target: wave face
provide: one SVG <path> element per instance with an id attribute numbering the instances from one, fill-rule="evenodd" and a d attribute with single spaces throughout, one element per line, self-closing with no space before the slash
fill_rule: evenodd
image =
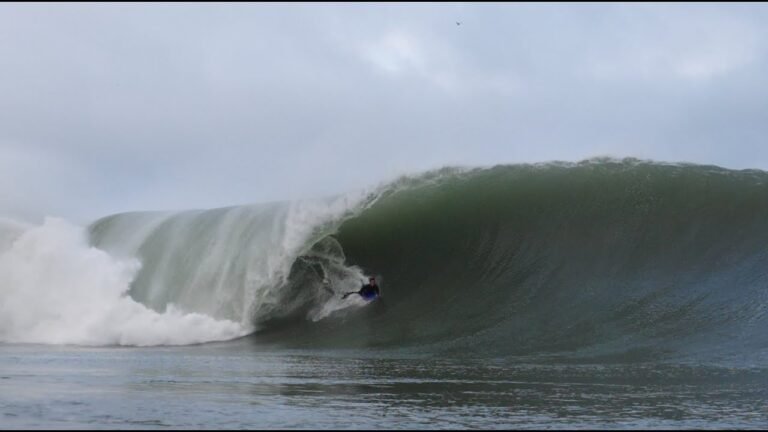
<path id="1" fill-rule="evenodd" d="M 767 349 L 768 253 L 768 172 L 734 171 L 711 166 L 661 164 L 634 160 L 595 159 L 577 163 L 499 166 L 482 169 L 444 169 L 398 180 L 372 190 L 324 200 L 275 203 L 199 211 L 125 213 L 100 219 L 87 228 L 87 234 L 75 234 L 76 228 L 48 222 L 43 227 L 15 229 L 37 240 L 17 241 L 0 256 L 0 275 L 11 274 L 3 283 L 26 287 L 12 295 L 0 290 L 0 307 L 27 312 L 0 319 L 0 340 L 28 342 L 149 345 L 191 343 L 226 339 L 255 332 L 254 343 L 296 347 L 404 349 L 439 353 L 493 356 L 520 355 L 612 356 L 635 359 L 672 355 L 722 356 L 765 355 Z M 368 274 L 380 275 L 383 299 L 368 306 L 355 296 L 342 302 L 339 293 L 356 290 Z M 56 291 L 75 290 L 62 319 L 54 304 L 38 309 L 35 298 Z M 103 317 L 81 306 L 89 303 L 114 312 Z M 72 235 L 52 249 L 44 245 L 68 230 Z M 38 257 L 21 272 L 21 257 Z M 30 276 L 45 265 L 44 279 Z M 41 315 L 50 326 L 34 327 Z"/>
<path id="2" fill-rule="evenodd" d="M 385 277 L 383 302 L 352 321 L 302 325 L 301 333 L 276 331 L 273 340 L 291 336 L 298 344 L 387 347 L 420 346 L 444 352 L 495 355 L 518 355 L 547 353 L 640 359 L 668 354 L 724 356 L 763 352 L 768 345 L 765 329 L 768 300 L 768 174 L 760 171 L 733 171 L 710 166 L 658 164 L 633 160 L 597 160 L 573 164 L 500 166 L 444 175 L 435 180 L 415 179 L 384 196 L 360 216 L 346 221 L 335 236 L 342 247 L 349 263 Z"/>

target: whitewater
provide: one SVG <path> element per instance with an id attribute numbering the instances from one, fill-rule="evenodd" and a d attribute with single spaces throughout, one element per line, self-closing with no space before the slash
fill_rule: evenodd
<path id="1" fill-rule="evenodd" d="M 89 345 L 181 345 L 231 339 L 252 333 L 259 317 L 269 315 L 273 309 L 281 310 L 281 288 L 285 289 L 290 268 L 312 237 L 332 229 L 332 225 L 362 206 L 365 192 L 326 200 L 257 205 L 202 211 L 116 215 L 97 221 L 91 228 L 76 226 L 60 218 L 48 217 L 40 227 L 11 220 L 0 221 L 0 303 L 0 342 L 14 342 Z M 316 319 L 326 315 L 342 302 L 329 301 L 313 313 Z M 331 264 L 335 257 L 313 254 Z"/>

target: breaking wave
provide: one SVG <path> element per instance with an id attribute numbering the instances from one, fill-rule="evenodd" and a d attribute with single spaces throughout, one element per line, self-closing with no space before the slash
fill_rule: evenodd
<path id="1" fill-rule="evenodd" d="M 98 220 L 84 230 L 50 218 L 42 227 L 0 227 L 10 242 L 0 235 L 0 341 L 139 345 L 192 343 L 228 339 L 252 333 L 255 343 L 334 348 L 377 347 L 497 356 L 551 353 L 642 356 L 676 354 L 764 353 L 768 345 L 765 329 L 768 301 L 768 173 L 754 170 L 735 171 L 711 166 L 659 163 L 633 160 L 594 159 L 577 163 L 554 163 L 470 169 L 447 168 L 399 180 L 357 193 L 323 200 L 273 203 L 206 210 L 117 214 Z M 339 293 L 356 289 L 369 273 L 381 276 L 383 299 L 368 306 L 360 299 L 341 301 Z"/>

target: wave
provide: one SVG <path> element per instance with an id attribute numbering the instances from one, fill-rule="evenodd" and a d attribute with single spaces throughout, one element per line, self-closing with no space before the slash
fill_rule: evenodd
<path id="1" fill-rule="evenodd" d="M 768 174 L 756 170 L 735 171 L 709 166 L 662 164 L 629 159 L 621 161 L 598 159 L 575 164 L 500 166 L 445 178 L 438 183 L 406 189 L 381 200 L 361 217 L 345 222 L 337 235 L 350 263 L 387 275 L 387 309 L 382 329 L 369 340 L 378 345 L 397 346 L 403 342 L 441 345 L 448 350 L 512 354 L 585 350 L 590 353 L 642 350 L 649 352 L 742 352 L 768 347 L 764 326 L 768 300 Z"/>
<path id="2" fill-rule="evenodd" d="M 55 337 L 61 343 L 167 344 L 219 340 L 254 332 L 255 343 L 302 347 L 414 349 L 456 354 L 467 353 L 490 356 L 559 353 L 594 355 L 628 354 L 636 358 L 667 353 L 703 353 L 710 355 L 766 351 L 768 340 L 764 331 L 768 301 L 768 172 L 686 164 L 669 164 L 635 160 L 594 159 L 577 163 L 564 162 L 466 169 L 448 168 L 408 177 L 356 193 L 323 200 L 275 203 L 183 212 L 142 212 L 114 215 L 99 220 L 87 227 L 88 244 L 60 244 L 60 251 L 100 251 L 101 261 L 68 261 L 62 267 L 91 281 L 93 286 L 113 286 L 106 304 L 128 302 L 144 311 L 127 313 L 141 323 L 166 317 L 169 327 L 146 329 L 134 339 L 119 331 L 121 319 L 115 314 L 98 326 L 110 335 L 90 338 L 84 329 L 79 338 Z M 0 257 L 0 274 L 4 286 L 26 286 L 31 298 L 49 294 L 61 275 L 40 281 L 31 276 L 39 261 L 20 274 L 13 256 L 45 253 L 18 242 Z M 369 273 L 382 278 L 382 301 L 369 305 L 358 299 L 341 301 L 339 293 L 356 289 Z M 19 331 L 18 317 L 0 319 L 0 340 L 51 342 Z M 63 227 L 43 226 L 38 247 Z M 183 317 L 209 320 L 204 325 L 183 328 Z M 88 303 L 95 290 L 79 292 L 76 303 Z M 17 301 L 16 311 L 32 310 L 23 300 Z M 3 288 L 0 305 L 8 305 L 7 288 Z"/>

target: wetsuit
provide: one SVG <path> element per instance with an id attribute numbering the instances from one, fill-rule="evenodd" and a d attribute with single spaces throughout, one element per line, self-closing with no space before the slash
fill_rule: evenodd
<path id="1" fill-rule="evenodd" d="M 380 293 L 378 285 L 367 284 L 362 286 L 360 290 L 356 292 L 348 292 L 342 296 L 343 299 L 347 297 L 352 294 L 358 294 L 362 297 L 367 300 L 372 300 L 381 294 Z"/>
<path id="2" fill-rule="evenodd" d="M 380 294 L 378 285 L 367 284 L 362 286 L 362 287 L 358 293 L 366 300 L 372 300 Z"/>

